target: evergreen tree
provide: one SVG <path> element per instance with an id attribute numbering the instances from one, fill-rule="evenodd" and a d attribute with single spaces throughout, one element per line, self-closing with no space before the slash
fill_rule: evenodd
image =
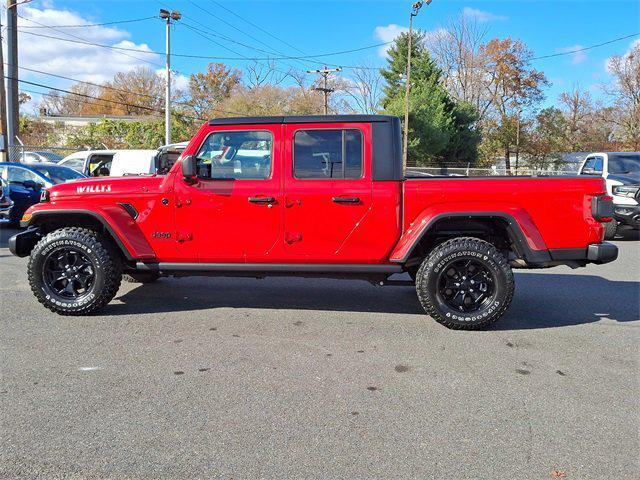
<path id="1" fill-rule="evenodd" d="M 477 158 L 477 146 L 481 136 L 472 128 L 477 118 L 475 110 L 470 104 L 457 104 L 451 99 L 442 82 L 442 73 L 430 56 L 425 46 L 425 34 L 420 31 L 415 31 L 412 40 L 411 87 L 409 106 L 409 130 L 408 161 L 410 165 L 456 164 L 463 166 L 475 163 Z M 398 37 L 388 53 L 388 67 L 380 71 L 386 82 L 382 104 L 385 113 L 396 115 L 404 119 L 405 91 L 405 79 L 409 34 L 405 32 Z"/>

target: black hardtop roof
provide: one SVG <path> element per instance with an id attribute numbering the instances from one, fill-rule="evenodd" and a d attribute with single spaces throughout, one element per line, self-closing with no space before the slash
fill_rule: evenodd
<path id="1" fill-rule="evenodd" d="M 389 122 L 393 121 L 398 117 L 387 115 L 375 115 L 355 114 L 353 115 L 320 115 L 286 116 L 261 116 L 233 117 L 219 118 L 213 119 L 208 122 L 210 126 L 219 125 L 258 124 L 285 124 L 308 123 L 356 123 Z"/>

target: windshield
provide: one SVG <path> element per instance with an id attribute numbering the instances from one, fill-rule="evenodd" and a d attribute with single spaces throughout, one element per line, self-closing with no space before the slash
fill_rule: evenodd
<path id="1" fill-rule="evenodd" d="M 54 184 L 63 183 L 72 180 L 86 177 L 84 175 L 69 168 L 61 166 L 33 166 L 32 168 L 39 173 L 44 176 Z"/>
<path id="2" fill-rule="evenodd" d="M 640 153 L 629 154 L 609 154 L 609 160 L 608 167 L 609 173 L 617 174 L 640 173 Z"/>

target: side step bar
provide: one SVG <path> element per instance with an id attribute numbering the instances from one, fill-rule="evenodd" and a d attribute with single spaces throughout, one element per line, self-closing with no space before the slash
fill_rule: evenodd
<path id="1" fill-rule="evenodd" d="M 387 274 L 400 273 L 404 270 L 400 265 L 378 264 L 295 264 L 231 263 L 151 263 L 137 262 L 136 267 L 138 271 L 184 272 L 233 273 L 288 273 L 293 274 L 306 273 L 329 274 Z"/>

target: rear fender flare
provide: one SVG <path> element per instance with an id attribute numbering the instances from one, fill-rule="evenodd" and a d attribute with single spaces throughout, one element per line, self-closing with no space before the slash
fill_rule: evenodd
<path id="1" fill-rule="evenodd" d="M 416 219 L 403 235 L 391 254 L 390 261 L 398 263 L 406 263 L 409 258 L 424 236 L 429 234 L 438 222 L 444 219 L 458 218 L 481 219 L 500 219 L 506 223 L 507 230 L 519 253 L 530 263 L 543 263 L 551 260 L 550 256 L 545 243 L 537 228 L 526 212 L 522 211 L 516 212 L 518 219 L 512 214 L 498 211 L 459 211 L 434 214 L 425 210 Z"/>

